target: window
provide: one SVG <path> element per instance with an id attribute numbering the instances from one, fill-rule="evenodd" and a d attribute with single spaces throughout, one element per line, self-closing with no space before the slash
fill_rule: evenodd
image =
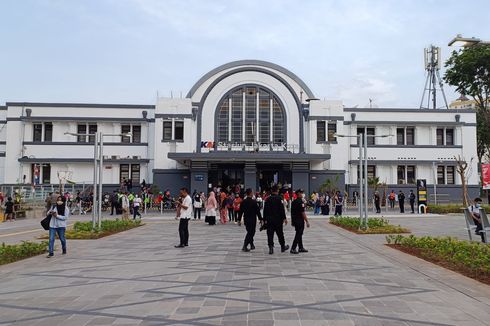
<path id="1" fill-rule="evenodd" d="M 453 166 L 438 166 L 437 169 L 437 184 L 455 184 L 455 167 Z"/>
<path id="2" fill-rule="evenodd" d="M 406 130 L 406 145 L 415 145 L 415 128 L 413 127 L 407 127 Z"/>
<path id="3" fill-rule="evenodd" d="M 90 143 L 94 143 L 95 141 L 95 135 L 97 132 L 97 125 L 95 124 L 91 124 L 89 125 L 88 126 L 89 134 L 91 134 L 92 135 L 88 137 Z"/>
<path id="4" fill-rule="evenodd" d="M 51 178 L 50 180 L 51 174 L 51 169 L 50 164 L 42 164 L 42 168 L 41 171 L 42 175 L 41 179 L 43 184 L 50 184 L 51 182 Z"/>
<path id="5" fill-rule="evenodd" d="M 445 136 L 446 136 L 445 140 L 445 144 L 446 146 L 450 145 L 454 145 L 454 129 L 446 129 L 446 133 Z"/>
<path id="6" fill-rule="evenodd" d="M 121 134 L 126 134 L 131 132 L 131 125 L 121 125 Z M 124 143 L 130 143 L 131 137 L 125 136 L 121 136 L 121 142 Z"/>
<path id="7" fill-rule="evenodd" d="M 329 122 L 328 125 L 328 140 L 329 142 L 333 142 L 337 140 L 335 135 L 337 132 L 337 123 L 335 122 Z"/>
<path id="8" fill-rule="evenodd" d="M 31 165 L 32 184 L 36 185 L 41 184 L 50 184 L 51 182 L 50 178 L 51 176 L 51 169 L 50 164 L 41 164 L 35 163 Z"/>
<path id="9" fill-rule="evenodd" d="M 183 141 L 184 139 L 184 121 L 174 121 L 175 125 L 174 138 L 174 140 L 179 141 Z"/>
<path id="10" fill-rule="evenodd" d="M 400 184 L 415 184 L 415 179 L 416 181 L 415 174 L 415 166 L 411 166 L 399 165 L 397 168 L 397 183 Z"/>
<path id="11" fill-rule="evenodd" d="M 172 121 L 164 121 L 163 124 L 163 140 L 166 141 L 171 141 L 172 139 Z"/>
<path id="12" fill-rule="evenodd" d="M 413 127 L 400 127 L 402 128 L 397 128 L 397 145 L 414 145 L 415 128 Z"/>
<path id="13" fill-rule="evenodd" d="M 376 177 L 376 166 L 374 165 L 368 165 L 367 168 L 367 175 L 368 179 L 371 179 Z M 357 176 L 358 180 L 360 178 L 359 175 L 359 167 L 358 165 L 357 172 Z M 364 165 L 363 168 L 364 170 Z"/>
<path id="14" fill-rule="evenodd" d="M 124 134 L 131 133 L 132 137 L 125 136 L 121 136 L 121 142 L 124 143 L 131 143 L 129 142 L 136 143 L 141 143 L 141 126 L 139 125 L 121 125 L 121 133 Z"/>
<path id="15" fill-rule="evenodd" d="M 78 124 L 77 127 L 77 134 L 80 134 L 80 135 L 77 136 L 77 142 L 82 143 L 87 141 L 87 137 L 85 136 L 81 136 L 81 134 L 88 134 L 87 133 L 87 125 L 85 124 Z"/>
<path id="16" fill-rule="evenodd" d="M 375 145 L 375 137 L 373 137 L 375 134 L 375 128 L 373 127 L 360 127 L 358 128 L 357 129 L 357 135 L 362 134 L 363 136 L 364 137 L 364 135 L 367 131 L 368 138 L 367 136 L 367 145 Z M 363 137 L 363 139 L 364 142 L 364 138 Z"/>
<path id="17" fill-rule="evenodd" d="M 139 184 L 140 182 L 140 164 L 120 164 L 120 183 L 121 183 L 125 180 L 131 180 L 133 184 Z"/>
<path id="18" fill-rule="evenodd" d="M 139 184 L 140 182 L 140 165 L 138 164 L 131 164 L 131 179 L 133 184 Z"/>
<path id="19" fill-rule="evenodd" d="M 129 168 L 129 164 L 120 164 L 120 183 L 121 183 L 125 180 L 129 180 L 130 173 Z"/>
<path id="20" fill-rule="evenodd" d="M 397 128 L 397 145 L 404 145 L 405 143 L 405 129 L 403 128 Z"/>
<path id="21" fill-rule="evenodd" d="M 444 144 L 444 128 L 439 128 L 436 130 L 436 134 L 437 144 L 439 146 L 443 146 Z"/>
<path id="22" fill-rule="evenodd" d="M 324 121 L 317 121 L 317 142 L 325 142 L 326 140 L 326 132 L 325 134 L 326 126 L 326 122 Z"/>
<path id="23" fill-rule="evenodd" d="M 47 122 L 45 123 L 44 124 L 44 140 L 45 142 L 49 142 L 52 141 L 53 130 L 53 126 L 51 122 Z"/>
<path id="24" fill-rule="evenodd" d="M 33 141 L 38 141 L 38 142 L 42 141 L 42 133 L 43 125 L 39 123 L 40 124 L 34 124 L 33 127 Z"/>
<path id="25" fill-rule="evenodd" d="M 217 136 L 217 141 L 223 142 L 242 143 L 252 144 L 258 141 L 262 144 L 271 144 L 269 143 L 281 144 L 286 141 L 286 117 L 283 106 L 273 92 L 262 87 L 250 85 L 250 86 L 241 86 L 233 90 L 227 95 L 221 99 L 217 108 L 216 120 Z M 326 130 L 323 137 L 326 138 Z"/>

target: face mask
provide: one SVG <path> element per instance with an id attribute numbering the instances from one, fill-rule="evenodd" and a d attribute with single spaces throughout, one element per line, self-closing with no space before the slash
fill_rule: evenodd
<path id="1" fill-rule="evenodd" d="M 57 201 L 57 205 L 62 205 L 63 203 L 63 201 Z"/>
<path id="2" fill-rule="evenodd" d="M 480 208 L 482 206 L 479 204 L 475 204 L 476 209 L 477 208 Z"/>

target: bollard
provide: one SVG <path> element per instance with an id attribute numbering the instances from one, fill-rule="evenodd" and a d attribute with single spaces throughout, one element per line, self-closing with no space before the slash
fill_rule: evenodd
<path id="1" fill-rule="evenodd" d="M 418 212 L 419 210 L 419 214 L 422 214 L 422 210 L 424 215 L 425 213 L 426 215 L 427 210 L 427 206 L 423 204 L 420 204 L 419 207 Z"/>

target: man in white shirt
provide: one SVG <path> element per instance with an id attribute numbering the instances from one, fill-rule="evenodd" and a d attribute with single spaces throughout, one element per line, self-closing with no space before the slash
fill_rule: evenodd
<path id="1" fill-rule="evenodd" d="M 180 209 L 180 217 L 179 230 L 180 244 L 174 247 L 178 248 L 182 248 L 188 246 L 189 233 L 188 228 L 188 223 L 191 217 L 192 213 L 192 200 L 188 193 L 188 189 L 184 187 L 180 191 L 180 195 L 183 200 L 177 204 Z"/>
<path id="2" fill-rule="evenodd" d="M 481 236 L 481 241 L 484 242 L 485 238 L 484 239 L 484 234 L 480 231 L 482 231 L 481 214 L 480 212 L 482 200 L 481 198 L 475 198 L 474 200 L 474 204 L 468 207 L 468 209 L 477 227 L 474 233 Z"/>

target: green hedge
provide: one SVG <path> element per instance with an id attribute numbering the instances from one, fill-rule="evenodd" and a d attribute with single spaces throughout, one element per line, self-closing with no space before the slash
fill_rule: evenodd
<path id="1" fill-rule="evenodd" d="M 47 250 L 48 242 L 44 241 L 40 243 L 31 242 L 27 241 L 23 241 L 22 243 L 13 245 L 8 245 L 4 243 L 0 246 L 0 265 L 6 264 L 27 258 L 45 253 Z"/>
<path id="2" fill-rule="evenodd" d="M 105 220 L 101 221 L 101 226 L 99 230 L 98 224 L 94 230 L 92 228 L 92 222 L 82 222 L 78 221 L 74 223 L 73 229 L 66 231 L 66 239 L 96 239 L 120 232 L 128 230 L 142 225 L 140 219 L 134 220 L 121 220 L 117 219 L 115 220 Z"/>
<path id="3" fill-rule="evenodd" d="M 473 278 L 478 279 L 487 283 L 490 282 L 490 246 L 482 243 L 459 240 L 455 238 L 447 237 L 436 238 L 428 236 L 423 237 L 395 235 L 391 235 L 386 237 L 387 244 L 392 246 L 448 268 L 462 273 Z"/>
<path id="4" fill-rule="evenodd" d="M 428 213 L 437 214 L 460 213 L 463 213 L 462 208 L 466 208 L 462 205 L 458 204 L 448 204 L 446 205 L 428 205 Z M 481 207 L 485 209 L 485 211 L 490 212 L 490 205 L 481 205 L 483 206 Z"/>
<path id="5" fill-rule="evenodd" d="M 337 216 L 331 216 L 330 219 L 330 223 L 351 231 L 362 234 L 378 234 L 401 233 L 409 233 L 409 230 L 400 226 L 391 225 L 387 219 L 377 218 L 368 218 L 368 229 L 364 230 L 360 230 L 360 222 L 359 217 Z"/>

